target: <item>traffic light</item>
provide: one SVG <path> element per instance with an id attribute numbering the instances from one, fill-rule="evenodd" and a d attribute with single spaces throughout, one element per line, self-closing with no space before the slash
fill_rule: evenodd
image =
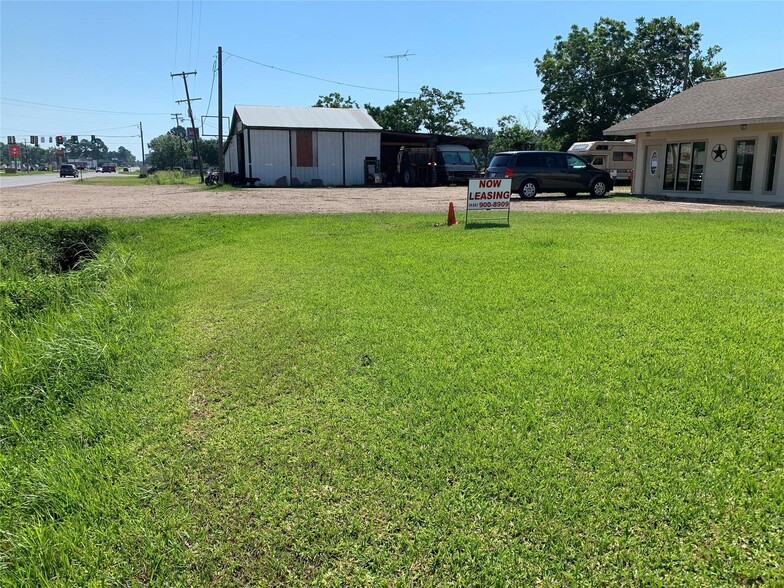
<path id="1" fill-rule="evenodd" d="M 16 141 L 15 136 L 7 136 L 8 141 L 7 142 L 8 145 L 15 145 L 16 143 Z"/>
<path id="2" fill-rule="evenodd" d="M 64 142 L 64 137 L 62 136 L 56 136 L 56 145 L 62 145 Z"/>
<path id="3" fill-rule="evenodd" d="M 71 142 L 74 144 L 78 144 L 79 140 L 77 135 L 72 135 L 71 138 Z"/>
<path id="4" fill-rule="evenodd" d="M 91 142 L 94 146 L 96 143 L 96 139 L 95 135 L 91 135 Z"/>
<path id="5" fill-rule="evenodd" d="M 36 136 L 30 136 L 30 143 L 35 146 L 38 146 L 38 137 Z"/>

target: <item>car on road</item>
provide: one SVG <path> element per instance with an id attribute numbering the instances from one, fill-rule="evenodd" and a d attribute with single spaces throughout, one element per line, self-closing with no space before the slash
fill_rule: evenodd
<path id="1" fill-rule="evenodd" d="M 61 178 L 67 176 L 78 177 L 79 173 L 77 167 L 73 164 L 62 164 L 60 167 L 59 174 Z"/>
<path id="2" fill-rule="evenodd" d="M 538 193 L 558 192 L 570 197 L 586 192 L 595 197 L 606 197 L 613 188 L 613 180 L 607 172 L 596 168 L 580 157 L 565 152 L 543 151 L 511 151 L 495 153 L 485 173 L 486 178 L 512 178 L 512 191 L 518 193 L 521 198 L 533 198 Z"/>
<path id="3" fill-rule="evenodd" d="M 105 173 L 116 173 L 116 166 L 112 165 L 103 165 L 102 168 L 102 172 Z"/>

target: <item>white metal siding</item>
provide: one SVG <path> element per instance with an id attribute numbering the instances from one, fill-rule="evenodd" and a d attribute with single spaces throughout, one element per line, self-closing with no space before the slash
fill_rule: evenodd
<path id="1" fill-rule="evenodd" d="M 380 150 L 381 134 L 373 132 L 358 133 L 350 132 L 345 132 L 345 181 L 346 185 L 363 185 L 365 181 L 364 174 L 364 161 L 365 157 L 373 157 L 380 158 Z"/>
<path id="2" fill-rule="evenodd" d="M 323 180 L 324 185 L 331 185 L 335 186 L 344 184 L 343 175 L 343 134 L 339 132 L 332 132 L 318 131 L 317 136 L 318 167 L 317 169 L 318 177 Z"/>
<path id="3" fill-rule="evenodd" d="M 238 172 L 237 143 L 236 139 L 233 139 L 230 144 L 224 158 L 224 168 L 226 172 Z"/>
<path id="4" fill-rule="evenodd" d="M 290 181 L 289 132 L 278 130 L 253 130 L 249 131 L 249 140 L 245 143 L 250 152 L 246 160 L 248 168 L 248 177 L 258 177 L 263 185 L 275 185 L 276 180 L 284 175 L 287 179 L 287 185 Z"/>

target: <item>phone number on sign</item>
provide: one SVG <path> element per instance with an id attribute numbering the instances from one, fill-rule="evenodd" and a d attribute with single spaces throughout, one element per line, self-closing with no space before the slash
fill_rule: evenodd
<path id="1" fill-rule="evenodd" d="M 508 209 L 511 203 L 507 200 L 503 201 L 499 201 L 493 202 L 494 201 L 474 202 L 470 203 L 469 210 L 488 209 Z"/>

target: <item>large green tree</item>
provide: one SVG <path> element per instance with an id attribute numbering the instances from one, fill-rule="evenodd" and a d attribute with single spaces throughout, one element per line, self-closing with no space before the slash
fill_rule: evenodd
<path id="1" fill-rule="evenodd" d="M 567 38 L 557 37 L 554 48 L 535 60 L 536 71 L 542 82 L 544 120 L 550 127 L 549 134 L 563 149 L 576 140 L 600 139 L 604 129 L 619 121 L 671 96 L 684 88 L 684 82 L 691 84 L 707 79 L 724 76 L 725 62 L 714 63 L 714 59 L 720 50 L 718 46 L 710 47 L 705 54 L 700 51 L 699 22 L 681 26 L 673 17 L 651 19 L 648 23 L 643 17 L 636 20 L 636 31 L 630 31 L 624 22 L 602 17 L 591 30 L 573 25 Z"/>
<path id="2" fill-rule="evenodd" d="M 507 115 L 499 118 L 497 122 L 498 128 L 493 137 L 490 146 L 490 152 L 495 153 L 503 151 L 521 150 L 532 149 L 536 147 L 540 133 L 534 129 L 523 126 L 518 117 L 511 115 Z"/>
<path id="3" fill-rule="evenodd" d="M 456 119 L 465 106 L 461 93 L 452 91 L 444 92 L 438 89 L 424 86 L 420 90 L 420 95 L 416 97 L 396 100 L 391 104 L 381 107 L 365 103 L 364 108 L 370 115 L 384 130 L 414 133 L 423 129 L 427 132 L 437 134 L 467 134 L 472 125 L 464 119 Z M 344 97 L 337 92 L 325 96 L 321 94 L 314 107 L 344 108 L 358 108 L 358 104 L 350 96 Z"/>
<path id="4" fill-rule="evenodd" d="M 115 151 L 109 151 L 106 155 L 106 159 L 122 166 L 132 166 L 137 164 L 136 158 L 129 150 L 122 146 L 121 146 Z"/>
<path id="5" fill-rule="evenodd" d="M 183 138 L 169 133 L 154 138 L 147 144 L 150 151 L 146 159 L 146 164 L 164 169 L 175 167 L 190 167 L 190 155 L 192 147 L 190 142 L 183 140 Z"/>
<path id="6" fill-rule="evenodd" d="M 718 46 L 710 46 L 703 54 L 700 50 L 702 35 L 699 31 L 699 23 L 695 22 L 688 25 L 680 25 L 674 17 L 659 17 L 646 22 L 644 18 L 635 19 L 637 25 L 633 47 L 636 54 L 641 57 L 641 67 L 638 71 L 644 75 L 643 81 L 645 92 L 643 96 L 642 108 L 646 108 L 673 96 L 685 87 L 689 87 L 704 80 L 725 77 L 726 62 L 715 62 L 715 57 L 722 49 Z"/>
<path id="7" fill-rule="evenodd" d="M 108 148 L 100 138 L 96 138 L 95 144 L 87 139 L 83 139 L 77 143 L 68 143 L 64 146 L 67 159 L 86 161 L 91 160 L 101 161 L 107 158 Z"/>
<path id="8" fill-rule="evenodd" d="M 396 99 L 392 104 L 382 107 L 378 107 L 365 103 L 364 108 L 370 115 L 384 130 L 400 132 L 406 132 L 413 133 L 418 131 L 422 125 L 424 117 L 424 105 L 419 98 Z"/>
<path id="9" fill-rule="evenodd" d="M 455 135 L 459 129 L 457 117 L 464 108 L 465 103 L 461 93 L 453 91 L 444 92 L 436 88 L 431 88 L 424 85 L 420 90 L 420 98 L 424 107 L 422 124 L 427 132 L 435 134 Z"/>
<path id="10" fill-rule="evenodd" d="M 359 108 L 358 104 L 349 95 L 346 99 L 339 93 L 334 92 L 326 96 L 321 95 L 313 107 L 336 108 Z"/>

